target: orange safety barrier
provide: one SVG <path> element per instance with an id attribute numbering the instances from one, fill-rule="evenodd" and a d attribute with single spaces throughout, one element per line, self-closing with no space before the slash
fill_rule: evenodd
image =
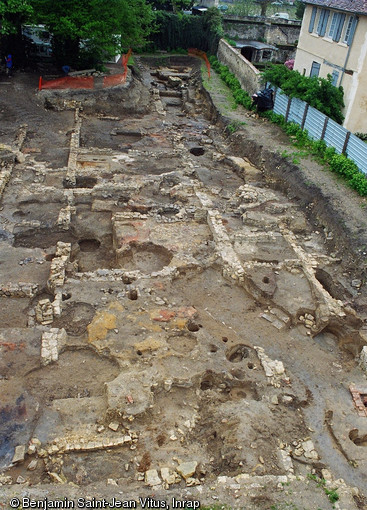
<path id="1" fill-rule="evenodd" d="M 103 87 L 109 87 L 119 85 L 125 83 L 127 74 L 127 72 L 122 74 L 116 74 L 108 76 L 103 77 Z"/>
<path id="2" fill-rule="evenodd" d="M 76 77 L 66 76 L 64 77 L 47 81 L 43 81 L 41 77 L 39 84 L 39 90 L 46 89 L 94 89 L 94 79 L 92 76 L 88 77 Z"/>
<path id="3" fill-rule="evenodd" d="M 46 89 L 94 89 L 94 79 L 92 76 L 88 77 L 78 77 L 66 76 L 64 77 L 47 81 L 43 81 L 42 77 L 39 78 L 39 90 Z M 119 85 L 125 83 L 128 71 L 128 62 L 132 52 L 131 47 L 127 54 L 122 55 L 122 65 L 124 69 L 123 73 L 103 77 L 103 87 L 109 87 Z"/>
<path id="4" fill-rule="evenodd" d="M 211 74 L 210 68 L 211 69 L 209 61 L 205 52 L 201 50 L 199 50 L 195 48 L 191 48 L 189 49 L 188 50 L 188 54 L 191 56 L 196 56 L 204 60 L 207 68 L 208 73 L 208 77 L 210 80 Z"/>
<path id="5" fill-rule="evenodd" d="M 103 82 L 103 87 L 109 87 L 119 85 L 125 83 L 128 71 L 128 62 L 130 57 L 132 53 L 132 49 L 130 48 L 127 54 L 122 55 L 121 63 L 124 68 L 124 70 L 123 74 L 118 74 L 104 77 Z"/>

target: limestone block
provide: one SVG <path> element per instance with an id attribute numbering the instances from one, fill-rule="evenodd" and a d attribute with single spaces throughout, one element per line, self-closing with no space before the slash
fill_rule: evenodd
<path id="1" fill-rule="evenodd" d="M 156 486 L 161 484 L 161 480 L 156 469 L 152 469 L 145 472 L 145 483 L 150 486 Z"/>
<path id="2" fill-rule="evenodd" d="M 174 484 L 176 483 L 177 477 L 176 479 L 176 475 L 170 468 L 164 467 L 159 471 L 161 471 L 161 475 L 162 479 L 165 483 L 169 485 Z"/>
<path id="3" fill-rule="evenodd" d="M 41 361 L 42 365 L 47 365 L 58 360 L 58 352 L 59 344 L 65 343 L 67 336 L 65 329 L 51 328 L 51 330 L 43 333 L 41 341 Z"/>
<path id="4" fill-rule="evenodd" d="M 367 372 L 367 345 L 363 347 L 360 354 L 360 359 L 359 363 L 361 368 L 365 371 Z"/>
<path id="5" fill-rule="evenodd" d="M 15 447 L 14 457 L 13 455 L 12 463 L 15 464 L 24 461 L 24 460 L 26 449 L 25 445 L 19 445 Z"/>
<path id="6" fill-rule="evenodd" d="M 198 464 L 196 461 L 187 461 L 189 462 L 184 462 L 179 464 L 179 465 L 176 469 L 179 474 L 186 480 L 194 475 Z"/>
<path id="7" fill-rule="evenodd" d="M 45 325 L 51 324 L 53 321 L 53 307 L 49 299 L 48 298 L 46 299 L 41 300 L 37 303 L 36 310 L 36 319 L 40 324 Z"/>

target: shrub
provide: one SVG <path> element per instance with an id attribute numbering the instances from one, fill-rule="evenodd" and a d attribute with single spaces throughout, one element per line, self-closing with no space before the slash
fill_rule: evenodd
<path id="1" fill-rule="evenodd" d="M 224 82 L 229 87 L 233 94 L 234 99 L 236 103 L 243 106 L 248 109 L 252 109 L 252 100 L 248 93 L 242 89 L 241 85 L 239 81 L 234 74 L 229 71 L 227 67 L 221 64 L 216 57 L 210 55 L 209 60 L 212 67 L 219 75 Z"/>
<path id="2" fill-rule="evenodd" d="M 283 65 L 277 65 L 271 64 L 262 74 L 262 78 L 265 82 L 269 82 L 273 85 L 281 88 L 284 93 L 290 97 L 295 97 L 303 100 L 337 122 L 341 124 L 344 119 L 341 110 L 344 106 L 343 97 L 343 88 L 333 86 L 331 82 L 333 78 L 329 74 L 327 79 L 323 78 L 302 76 L 298 71 L 291 70 Z"/>
<path id="3" fill-rule="evenodd" d="M 367 180 L 364 174 L 360 172 L 358 168 L 354 162 L 343 155 L 337 154 L 333 154 L 329 160 L 329 166 L 332 171 L 342 176 L 348 183 L 350 187 L 354 189 L 362 196 L 367 196 Z"/>

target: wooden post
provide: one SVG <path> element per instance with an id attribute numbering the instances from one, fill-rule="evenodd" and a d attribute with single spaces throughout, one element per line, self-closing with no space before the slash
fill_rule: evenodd
<path id="1" fill-rule="evenodd" d="M 307 102 L 306 105 L 303 116 L 301 124 L 301 128 L 303 131 L 305 124 L 306 120 L 308 111 L 309 109 L 309 105 Z"/>
<path id="2" fill-rule="evenodd" d="M 292 99 L 293 98 L 289 98 L 287 107 L 285 116 L 285 120 L 287 123 L 288 119 L 289 113 L 291 105 Z"/>
<path id="3" fill-rule="evenodd" d="M 329 119 L 329 117 L 326 117 L 325 120 L 321 136 L 320 140 L 323 140 L 325 135 L 326 130 Z"/>
<path id="4" fill-rule="evenodd" d="M 342 154 L 345 154 L 347 150 L 348 144 L 351 134 L 351 133 L 349 130 L 346 134 L 346 135 L 342 151 Z"/>

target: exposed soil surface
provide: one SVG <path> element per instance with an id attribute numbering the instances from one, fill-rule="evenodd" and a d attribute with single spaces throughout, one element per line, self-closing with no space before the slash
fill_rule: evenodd
<path id="1" fill-rule="evenodd" d="M 11 498 L 55 499 L 104 498 L 116 509 L 120 502 L 150 497 L 150 508 L 174 506 L 174 497 L 194 508 L 193 499 L 208 507 L 216 504 L 249 509 L 364 509 L 367 480 L 367 385 L 361 350 L 367 344 L 365 326 L 367 317 L 365 281 L 367 236 L 366 203 L 311 159 L 296 165 L 280 155 L 291 143 L 278 128 L 233 105 L 228 92 L 215 74 L 203 83 L 199 59 L 162 56 L 158 58 L 138 57 L 126 84 L 102 95 L 37 92 L 37 76 L 18 73 L 8 81 L 0 77 L 1 177 L 8 181 L 0 201 L 0 502 L 7 506 Z"/>

